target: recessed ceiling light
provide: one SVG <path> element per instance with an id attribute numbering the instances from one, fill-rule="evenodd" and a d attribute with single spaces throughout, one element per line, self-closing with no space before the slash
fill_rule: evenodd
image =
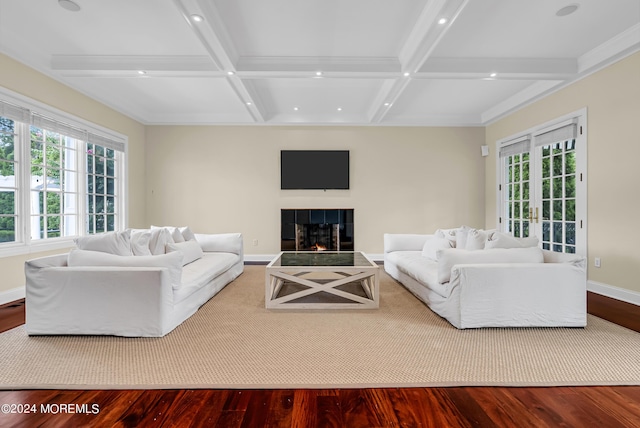
<path id="1" fill-rule="evenodd" d="M 494 72 L 490 74 L 490 78 L 491 77 L 493 78 L 497 76 L 497 73 Z"/>
<path id="2" fill-rule="evenodd" d="M 342 107 L 338 107 L 337 110 L 338 111 L 342 111 Z"/>
<path id="3" fill-rule="evenodd" d="M 191 17 L 191 19 L 195 22 L 203 22 L 204 20 L 204 18 L 200 15 L 196 14 L 192 14 Z"/>
<path id="4" fill-rule="evenodd" d="M 404 72 L 403 75 L 404 77 L 408 77 L 410 76 L 410 72 Z"/>
<path id="5" fill-rule="evenodd" d="M 80 10 L 80 6 L 78 4 L 71 0 L 58 0 L 59 5 L 65 9 L 71 11 L 76 12 Z"/>
<path id="6" fill-rule="evenodd" d="M 323 75 L 323 72 L 322 71 L 318 71 L 314 74 L 317 76 L 318 76 L 318 77 Z"/>
<path id="7" fill-rule="evenodd" d="M 556 16 L 561 17 L 563 17 L 569 15 L 573 13 L 579 8 L 579 4 L 571 4 L 560 9 L 556 12 Z"/>
<path id="8" fill-rule="evenodd" d="M 294 107 L 293 109 L 294 111 L 298 111 L 299 109 L 299 107 Z"/>
<path id="9" fill-rule="evenodd" d="M 146 71 L 142 70 L 138 70 L 137 74 L 138 73 L 140 75 L 146 75 L 147 73 Z"/>
<path id="10" fill-rule="evenodd" d="M 235 72 L 233 71 L 229 71 L 226 73 L 230 76 L 235 75 Z"/>
<path id="11" fill-rule="evenodd" d="M 253 104 L 250 102 L 246 102 L 247 107 L 248 106 L 251 106 Z"/>
<path id="12" fill-rule="evenodd" d="M 438 24 L 442 25 L 448 22 L 446 18 L 441 18 L 438 22 Z"/>

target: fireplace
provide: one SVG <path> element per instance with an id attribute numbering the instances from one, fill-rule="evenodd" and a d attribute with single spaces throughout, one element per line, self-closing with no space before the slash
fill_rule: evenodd
<path id="1" fill-rule="evenodd" d="M 353 226 L 353 209 L 282 209 L 281 214 L 281 251 L 354 251 Z"/>

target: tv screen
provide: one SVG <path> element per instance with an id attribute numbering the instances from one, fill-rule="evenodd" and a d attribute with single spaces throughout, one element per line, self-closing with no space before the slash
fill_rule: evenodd
<path id="1" fill-rule="evenodd" d="M 281 189 L 349 189 L 349 151 L 345 150 L 338 151 L 322 150 L 281 150 Z"/>

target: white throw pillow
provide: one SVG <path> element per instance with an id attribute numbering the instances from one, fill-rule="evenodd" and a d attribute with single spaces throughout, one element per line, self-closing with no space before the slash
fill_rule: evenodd
<path id="1" fill-rule="evenodd" d="M 452 249 L 440 250 L 438 253 L 438 280 L 441 284 L 450 281 L 451 271 L 454 265 L 463 264 L 480 264 L 503 263 L 543 263 L 544 261 L 542 250 L 536 247 L 528 248 L 500 249 L 493 249 L 481 251 L 473 251 L 458 249 Z"/>
<path id="2" fill-rule="evenodd" d="M 195 240 L 192 240 L 183 242 L 167 244 L 166 249 L 166 253 L 177 252 L 181 252 L 183 256 L 183 266 L 201 258 L 203 256 L 203 252 L 201 247 L 199 243 Z"/>
<path id="3" fill-rule="evenodd" d="M 186 241 L 179 227 L 167 226 L 161 227 L 152 225 L 150 230 L 161 229 L 166 229 L 170 234 L 173 242 L 177 243 L 184 242 Z"/>
<path id="4" fill-rule="evenodd" d="M 156 255 L 165 254 L 165 249 L 167 244 L 174 243 L 173 239 L 168 229 L 162 228 L 151 228 L 151 236 L 149 245 L 151 254 Z"/>
<path id="5" fill-rule="evenodd" d="M 459 230 L 459 228 L 455 228 L 451 229 L 437 229 L 434 235 L 437 237 L 441 238 L 445 238 L 449 240 L 452 244 L 453 247 L 455 247 L 457 237 L 457 233 Z"/>
<path id="6" fill-rule="evenodd" d="M 99 234 L 80 237 L 75 240 L 77 248 L 81 250 L 89 250 L 124 256 L 132 255 L 130 239 L 130 231 L 128 230 L 121 232 L 108 232 Z"/>
<path id="7" fill-rule="evenodd" d="M 506 233 L 498 232 L 493 232 L 489 236 L 485 246 L 486 249 L 499 248 L 518 248 L 537 247 L 539 243 L 539 239 L 535 236 L 522 238 L 518 238 Z"/>
<path id="8" fill-rule="evenodd" d="M 469 251 L 480 250 L 484 249 L 489 236 L 496 231 L 494 229 L 490 230 L 474 229 L 470 229 L 468 232 L 466 241 L 464 249 Z"/>
<path id="9" fill-rule="evenodd" d="M 151 232 L 146 229 L 131 229 L 131 248 L 133 255 L 138 256 L 143 256 L 152 255 L 150 249 Z"/>
<path id="10" fill-rule="evenodd" d="M 179 229 L 185 241 L 193 240 L 197 240 L 196 239 L 194 234 L 188 226 L 186 227 L 180 227 Z"/>
<path id="11" fill-rule="evenodd" d="M 456 248 L 458 248 L 465 249 L 469 233 L 472 229 L 471 227 L 463 225 L 457 232 L 456 235 Z"/>
<path id="12" fill-rule="evenodd" d="M 127 267 L 164 267 L 168 268 L 171 280 L 171 284 L 174 289 L 179 288 L 181 284 L 182 266 L 182 254 L 178 252 L 167 254 L 147 256 L 119 256 L 112 254 L 94 251 L 78 250 L 70 250 L 67 261 L 69 267 L 86 266 Z"/>
<path id="13" fill-rule="evenodd" d="M 433 236 L 425 242 L 422 251 L 422 256 L 433 261 L 437 261 L 437 251 L 447 249 L 453 247 L 452 243 L 449 239 L 437 236 Z"/>

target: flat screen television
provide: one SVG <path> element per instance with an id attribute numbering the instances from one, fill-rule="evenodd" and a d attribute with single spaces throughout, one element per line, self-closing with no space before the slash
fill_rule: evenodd
<path id="1" fill-rule="evenodd" d="M 281 150 L 281 189 L 285 190 L 292 189 L 349 189 L 349 150 Z"/>

